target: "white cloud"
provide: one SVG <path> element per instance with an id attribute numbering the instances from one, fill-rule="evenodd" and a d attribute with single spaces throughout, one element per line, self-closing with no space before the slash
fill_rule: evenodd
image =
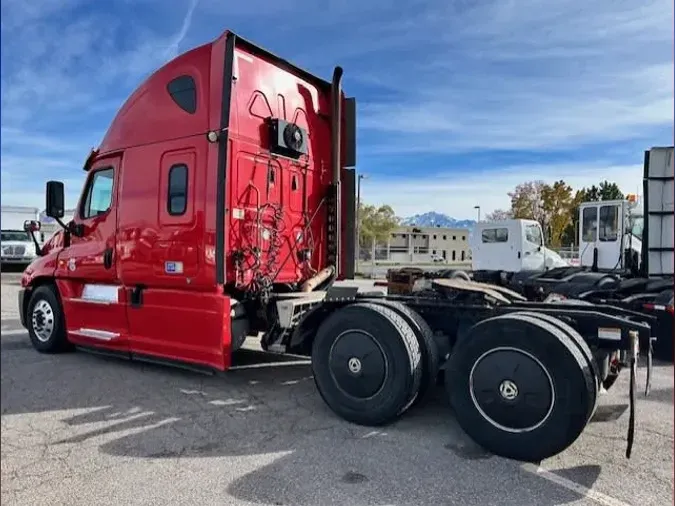
<path id="1" fill-rule="evenodd" d="M 163 24 L 166 31 L 153 30 L 133 19 L 113 15 L 112 9 L 82 8 L 86 3 L 82 0 L 38 0 L 26 3 L 15 0 L 2 1 L 2 131 L 2 204 L 26 204 L 42 206 L 44 202 L 44 182 L 49 179 L 66 180 L 67 205 L 74 205 L 80 190 L 83 177 L 81 167 L 90 149 L 98 144 L 115 112 L 142 78 L 180 51 L 190 28 L 197 0 L 185 4 L 185 15 L 174 23 L 168 15 Z M 154 7 L 167 7 L 158 3 Z"/>
<path id="2" fill-rule="evenodd" d="M 336 59 L 345 58 L 346 78 L 355 77 L 355 83 L 376 86 L 382 96 L 361 103 L 360 125 L 364 132 L 380 133 L 381 139 L 363 151 L 370 154 L 413 153 L 446 153 L 484 149 L 543 150 L 554 148 L 574 149 L 588 144 L 618 141 L 652 139 L 651 144 L 672 141 L 673 109 L 673 2 L 668 0 L 648 0 L 641 2 L 610 0 L 582 3 L 577 0 L 513 0 L 482 2 L 450 2 L 441 7 L 418 2 L 418 11 L 393 23 L 384 12 L 379 21 L 371 19 L 346 37 L 350 44 L 335 49 Z M 315 49 L 314 58 L 319 58 L 323 47 Z"/>
<path id="3" fill-rule="evenodd" d="M 191 25 L 193 14 L 200 0 L 190 0 L 190 4 L 184 18 L 180 29 L 168 45 L 164 53 L 165 57 L 172 58 L 178 55 L 180 45 L 184 40 Z"/>
<path id="4" fill-rule="evenodd" d="M 590 162 L 581 164 L 517 165 L 503 167 L 499 172 L 481 171 L 467 172 L 463 174 L 447 173 L 436 174 L 431 177 L 416 178 L 410 177 L 403 178 L 369 177 L 362 182 L 361 192 L 363 201 L 375 205 L 389 204 L 393 207 L 398 216 L 405 217 L 430 211 L 441 212 L 457 219 L 475 219 L 476 213 L 473 206 L 480 205 L 483 215 L 498 209 L 507 209 L 511 206 L 507 193 L 515 188 L 517 184 L 528 181 L 541 180 L 550 183 L 562 179 L 575 189 L 597 185 L 605 179 L 615 182 L 624 193 L 641 193 L 642 173 L 643 168 L 641 164 L 615 166 L 601 162 Z"/>
<path id="5" fill-rule="evenodd" d="M 361 2 L 296 0 L 292 2 L 185 0 L 170 10 L 159 0 L 127 0 L 125 9 L 144 12 L 132 18 L 112 15 L 122 2 L 85 9 L 75 15 L 76 7 L 86 5 L 83 0 L 2 1 L 2 203 L 33 199 L 42 202 L 44 179 L 66 179 L 71 201 L 80 189 L 82 163 L 90 147 L 98 143 L 116 109 L 143 77 L 189 45 L 211 39 L 224 28 L 234 29 L 301 65 L 329 76 L 331 65 L 344 64 L 346 91 L 358 93 L 361 167 L 374 176 L 364 184 L 364 197 L 367 201 L 394 203 L 402 216 L 434 209 L 460 218 L 473 216 L 473 206 L 479 203 L 484 212 L 508 205 L 506 192 L 521 181 L 536 179 L 552 180 L 563 178 L 577 188 L 610 178 L 627 191 L 634 191 L 640 177 L 640 149 L 672 142 L 673 112 L 673 0 L 598 0 L 589 4 L 573 0 L 460 0 L 449 2 L 422 0 Z M 458 166 L 453 157 L 482 155 L 493 150 L 537 151 L 538 166 L 497 160 L 479 173 L 426 175 L 407 180 L 385 176 L 387 158 L 396 155 L 418 167 L 416 156 L 436 155 L 433 166 Z M 554 149 L 556 163 L 546 163 L 545 156 Z"/>

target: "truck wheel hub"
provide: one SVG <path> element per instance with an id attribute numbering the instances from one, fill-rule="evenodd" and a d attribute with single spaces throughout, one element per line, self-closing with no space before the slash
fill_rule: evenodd
<path id="1" fill-rule="evenodd" d="M 555 393 L 552 378 L 544 365 L 534 356 L 523 350 L 507 347 L 491 349 L 479 357 L 472 367 L 469 378 L 470 395 L 474 405 L 484 419 L 496 427 L 504 431 L 518 433 L 531 431 L 542 425 L 549 417 L 554 407 Z"/>
<path id="2" fill-rule="evenodd" d="M 499 391 L 502 397 L 507 400 L 514 400 L 518 395 L 518 389 L 516 384 L 512 381 L 507 379 L 500 384 Z"/>
<path id="3" fill-rule="evenodd" d="M 348 364 L 349 369 L 351 373 L 358 374 L 361 370 L 361 362 L 358 358 L 354 357 L 353 357 L 349 359 Z"/>
<path id="4" fill-rule="evenodd" d="M 40 300 L 35 305 L 32 312 L 31 319 L 33 330 L 38 340 L 42 342 L 48 341 L 52 334 L 54 325 L 54 313 L 49 303 L 45 300 Z"/>
<path id="5" fill-rule="evenodd" d="M 332 378 L 338 388 L 347 396 L 360 399 L 367 399 L 372 397 L 380 391 L 388 374 L 388 364 L 384 352 L 377 341 L 367 332 L 360 330 L 351 330 L 342 333 L 334 342 L 331 348 L 329 356 L 329 367 Z"/>

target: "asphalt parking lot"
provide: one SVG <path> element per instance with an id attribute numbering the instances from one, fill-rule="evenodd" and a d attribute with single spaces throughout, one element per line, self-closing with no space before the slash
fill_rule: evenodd
<path id="1" fill-rule="evenodd" d="M 492 456 L 474 444 L 455 423 L 441 388 L 428 405 L 411 411 L 393 425 L 377 429 L 356 426 L 342 421 L 326 408 L 314 387 L 307 361 L 282 361 L 252 349 L 242 351 L 236 362 L 241 367 L 218 377 L 77 353 L 49 357 L 34 352 L 16 317 L 16 275 L 2 275 L 1 402 L 1 501 L 3 505 L 183 504 L 226 505 L 487 505 L 540 506 L 567 505 L 644 506 L 673 504 L 673 366 L 656 364 L 651 397 L 638 396 L 637 430 L 632 459 L 624 459 L 627 422 L 627 374 L 602 399 L 594 420 L 573 447 L 537 467 Z M 645 370 L 639 370 L 639 384 L 644 387 Z"/>

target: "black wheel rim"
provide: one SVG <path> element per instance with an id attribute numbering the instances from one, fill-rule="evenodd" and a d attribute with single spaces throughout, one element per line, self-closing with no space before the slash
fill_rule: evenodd
<path id="1" fill-rule="evenodd" d="M 469 383 L 471 396 L 475 406 L 484 418 L 497 428 L 510 432 L 528 432 L 542 425 L 549 417 L 554 406 L 555 392 L 552 378 L 543 364 L 535 357 L 529 353 L 515 348 L 496 348 L 485 353 L 475 362 L 470 374 Z"/>
<path id="2" fill-rule="evenodd" d="M 340 334 L 332 345 L 329 355 L 329 369 L 336 386 L 346 395 L 353 398 L 362 399 L 372 398 L 382 389 L 388 370 L 388 363 L 383 350 L 377 341 L 368 333 L 360 330 L 351 330 Z"/>

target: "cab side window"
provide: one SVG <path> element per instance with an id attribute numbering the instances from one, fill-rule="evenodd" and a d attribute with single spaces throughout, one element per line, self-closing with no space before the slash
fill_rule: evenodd
<path id="1" fill-rule="evenodd" d="M 508 228 L 494 228 L 492 229 L 487 229 L 483 230 L 481 235 L 482 243 L 497 243 L 508 242 Z"/>
<path id="2" fill-rule="evenodd" d="M 584 209 L 582 215 L 582 240 L 585 242 L 595 242 L 597 235 L 596 236 L 597 226 L 597 207 L 588 207 Z"/>
<path id="3" fill-rule="evenodd" d="M 538 246 L 543 246 L 543 239 L 541 231 L 538 225 L 527 225 L 525 229 L 525 235 L 527 241 Z"/>
<path id="4" fill-rule="evenodd" d="M 599 240 L 606 242 L 613 242 L 618 240 L 619 232 L 619 208 L 616 206 L 601 206 L 599 214 Z"/>
<path id="5" fill-rule="evenodd" d="M 167 201 L 168 213 L 173 216 L 181 215 L 185 213 L 187 207 L 188 167 L 184 164 L 176 164 L 171 167 L 169 171 L 168 182 L 168 196 Z"/>
<path id="6" fill-rule="evenodd" d="M 87 219 L 105 214 L 110 208 L 112 201 L 112 194 L 114 186 L 114 170 L 111 166 L 107 168 L 100 169 L 93 172 L 87 189 L 86 196 L 80 214 L 83 219 Z"/>

